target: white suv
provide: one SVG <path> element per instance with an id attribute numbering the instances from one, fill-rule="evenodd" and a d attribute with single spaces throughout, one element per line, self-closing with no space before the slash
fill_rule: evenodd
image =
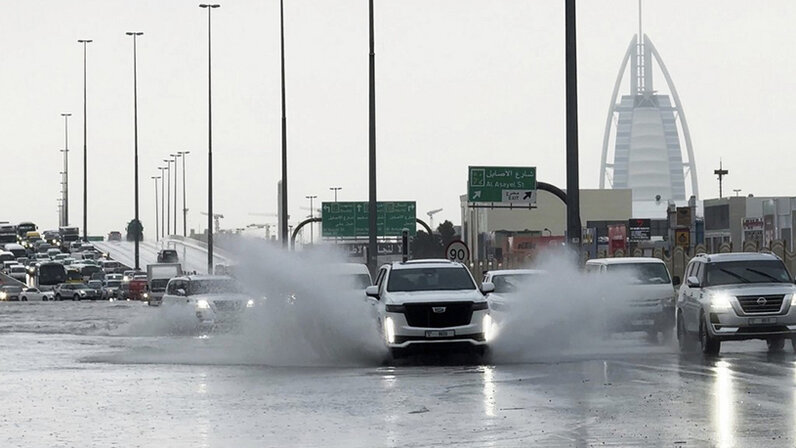
<path id="1" fill-rule="evenodd" d="M 771 253 L 730 253 L 713 255 L 698 255 L 692 259 L 685 271 L 686 282 L 681 286 L 677 302 L 677 330 L 679 346 L 682 351 L 688 351 L 698 343 L 703 353 L 710 355 L 718 354 L 722 341 L 731 340 L 765 339 L 771 352 L 783 349 L 785 339 L 790 339 L 795 345 L 796 329 L 796 285 L 781 259 Z"/>
<path id="2" fill-rule="evenodd" d="M 218 326 L 233 325 L 251 308 L 255 306 L 255 301 L 249 296 L 233 278 L 226 276 L 217 276 L 197 275 L 175 277 L 169 280 L 162 301 L 165 312 L 182 312 L 184 316 L 189 316 L 200 327 L 210 327 L 214 328 Z"/>
<path id="3" fill-rule="evenodd" d="M 386 344 L 394 358 L 401 357 L 410 348 L 428 346 L 453 348 L 457 346 L 474 349 L 480 355 L 486 354 L 487 345 L 493 333 L 493 325 L 485 295 L 495 289 L 491 283 L 484 283 L 480 291 L 468 269 L 462 264 L 445 260 L 416 260 L 402 263 L 396 262 L 382 266 L 379 270 L 375 285 L 367 288 L 366 293 L 375 307 L 379 326 Z"/>

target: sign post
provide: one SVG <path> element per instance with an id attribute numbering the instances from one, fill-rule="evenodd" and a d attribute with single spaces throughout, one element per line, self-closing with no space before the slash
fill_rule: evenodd
<path id="1" fill-rule="evenodd" d="M 469 262 L 470 256 L 470 252 L 468 246 L 462 241 L 456 240 L 458 241 L 453 241 L 448 244 L 445 250 L 445 258 L 452 261 L 461 263 L 465 264 Z"/>

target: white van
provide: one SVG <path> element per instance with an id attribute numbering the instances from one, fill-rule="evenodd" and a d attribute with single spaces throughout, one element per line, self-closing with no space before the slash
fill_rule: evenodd
<path id="1" fill-rule="evenodd" d="M 680 283 L 679 278 L 672 278 L 665 263 L 658 258 L 632 257 L 620 257 L 588 260 L 585 267 L 586 273 L 613 274 L 625 294 L 620 295 L 627 298 L 627 302 L 617 302 L 611 304 L 617 306 L 610 316 L 607 323 L 609 329 L 617 332 L 628 331 L 645 331 L 651 340 L 657 340 L 658 333 L 662 333 L 662 342 L 670 340 L 674 332 L 676 294 L 674 286 Z"/>

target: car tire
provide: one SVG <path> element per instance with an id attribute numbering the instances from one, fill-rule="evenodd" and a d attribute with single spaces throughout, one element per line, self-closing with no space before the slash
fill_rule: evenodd
<path id="1" fill-rule="evenodd" d="M 694 351 L 695 344 L 692 335 L 688 333 L 685 327 L 682 316 L 679 314 L 676 320 L 677 324 L 677 335 L 678 347 L 681 353 L 689 353 Z"/>
<path id="2" fill-rule="evenodd" d="M 27 297 L 22 296 L 20 300 L 24 302 L 27 302 L 28 301 Z"/>
<path id="3" fill-rule="evenodd" d="M 72 300 L 75 301 L 80 301 L 80 297 L 78 295 L 74 295 L 76 296 L 73 296 Z"/>
<path id="4" fill-rule="evenodd" d="M 61 298 L 60 294 L 58 294 L 55 296 L 55 300 L 57 301 L 61 301 L 62 300 L 62 296 Z"/>
<path id="5" fill-rule="evenodd" d="M 712 356 L 719 354 L 721 345 L 721 341 L 711 336 L 707 328 L 704 315 L 701 315 L 700 320 L 699 340 L 702 354 Z"/>
<path id="6" fill-rule="evenodd" d="M 784 349 L 785 341 L 784 337 L 776 337 L 767 339 L 767 346 L 769 352 L 780 352 Z"/>

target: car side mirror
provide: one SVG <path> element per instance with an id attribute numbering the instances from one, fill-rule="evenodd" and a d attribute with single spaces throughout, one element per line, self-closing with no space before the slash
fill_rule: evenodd
<path id="1" fill-rule="evenodd" d="M 368 286 L 365 290 L 365 296 L 373 298 L 377 300 L 381 299 L 380 298 L 379 293 L 379 287 L 374 285 L 370 286 Z"/>
<path id="2" fill-rule="evenodd" d="M 698 278 L 695 276 L 691 276 L 687 278 L 687 284 L 689 287 L 698 288 L 700 287 L 700 283 Z"/>
<path id="3" fill-rule="evenodd" d="M 484 282 L 481 286 L 480 290 L 483 294 L 487 294 L 495 291 L 495 287 L 494 283 L 490 282 Z"/>
<path id="4" fill-rule="evenodd" d="M 675 276 L 674 275 L 672 284 L 675 286 L 677 286 L 681 284 L 681 279 L 679 276 Z"/>
<path id="5" fill-rule="evenodd" d="M 186 296 L 186 291 L 183 289 L 181 288 L 176 290 L 176 295 L 179 296 L 183 297 Z"/>

